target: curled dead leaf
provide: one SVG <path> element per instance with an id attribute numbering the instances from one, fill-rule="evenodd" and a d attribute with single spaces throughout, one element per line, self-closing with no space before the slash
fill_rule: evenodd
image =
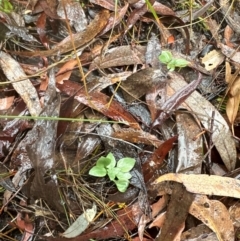
<path id="1" fill-rule="evenodd" d="M 213 175 L 211 176 L 204 174 L 181 174 L 171 173 L 163 175 L 156 180 L 155 180 L 153 184 L 154 185 L 162 184 L 160 183 L 167 181 L 172 181 L 176 182 L 181 183 L 185 186 L 187 191 L 198 194 L 212 195 L 229 197 L 240 198 L 240 180 L 232 178 L 226 177 L 217 176 Z M 157 190 L 157 186 L 156 186 L 156 190 Z"/>

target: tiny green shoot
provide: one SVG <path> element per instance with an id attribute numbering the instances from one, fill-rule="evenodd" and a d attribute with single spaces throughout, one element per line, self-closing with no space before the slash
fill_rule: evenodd
<path id="1" fill-rule="evenodd" d="M 11 13 L 13 10 L 13 5 L 7 0 L 0 0 L 0 11 L 7 13 Z"/>
<path id="2" fill-rule="evenodd" d="M 159 57 L 160 62 L 167 65 L 167 69 L 169 69 L 169 71 L 174 71 L 176 67 L 182 68 L 187 66 L 189 63 L 190 62 L 186 60 L 181 58 L 174 58 L 171 53 L 170 51 L 162 51 L 161 55 Z"/>
<path id="3" fill-rule="evenodd" d="M 116 162 L 115 158 L 111 152 L 105 157 L 103 156 L 98 159 L 95 166 L 94 166 L 90 169 L 89 174 L 90 175 L 98 177 L 103 177 L 107 175 L 111 181 L 115 183 L 117 187 L 120 192 L 125 192 L 127 189 L 129 185 L 129 179 L 133 176 L 130 174 L 130 170 L 134 167 L 136 160 L 132 158 L 128 157 L 123 158 Z"/>

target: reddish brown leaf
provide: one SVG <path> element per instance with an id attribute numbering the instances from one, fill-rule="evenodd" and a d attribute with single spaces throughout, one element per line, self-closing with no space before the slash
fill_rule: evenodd
<path id="1" fill-rule="evenodd" d="M 166 97 L 166 82 L 160 82 L 160 83 L 155 85 L 155 86 L 151 88 L 151 90 L 147 93 L 145 98 L 148 106 L 149 111 L 150 110 L 152 122 L 153 121 L 156 119 L 158 111 L 156 103 L 156 99 L 158 95 L 161 96 L 161 102 L 163 103 L 165 101 Z"/>
<path id="2" fill-rule="evenodd" d="M 110 105 L 109 106 L 110 101 L 110 97 L 102 93 L 98 92 L 92 92 L 87 95 L 86 96 L 85 92 L 79 93 L 78 91 L 78 93 L 75 97 L 75 99 L 84 104 L 100 112 L 114 120 L 125 123 L 126 124 L 136 129 L 140 129 L 139 125 L 131 114 L 124 109 L 119 103 L 113 100 L 112 100 Z"/>
<path id="3" fill-rule="evenodd" d="M 70 60 L 63 65 L 60 69 L 56 75 L 56 82 L 62 84 L 64 80 L 68 80 L 71 75 L 73 68 L 77 65 L 77 61 L 75 58 L 74 60 Z"/>
<path id="4" fill-rule="evenodd" d="M 45 28 L 46 26 L 46 14 L 43 12 L 38 19 L 36 25 L 37 23 L 37 31 L 39 35 L 39 37 L 43 45 L 48 49 L 49 47 L 48 38 L 47 40 Z"/>
<path id="5" fill-rule="evenodd" d="M 127 23 L 126 31 L 125 32 L 134 26 L 134 25 L 140 18 L 142 16 L 148 11 L 146 4 L 144 4 L 144 5 L 137 9 L 133 10 L 128 18 Z"/>
<path id="6" fill-rule="evenodd" d="M 0 101 L 0 109 L 1 111 L 6 110 L 10 108 L 13 102 L 15 97 L 13 96 L 8 96 L 10 97 L 1 98 Z"/>
<path id="7" fill-rule="evenodd" d="M 105 8 L 106 9 L 110 10 L 111 11 L 115 11 L 115 2 L 112 0 L 90 0 L 91 3 L 98 5 Z"/>
<path id="8" fill-rule="evenodd" d="M 186 191 L 186 189 L 180 184 L 175 185 L 176 183 L 172 186 L 173 189 L 170 202 L 167 209 L 166 217 L 167 217 L 164 223 L 159 236 L 156 240 L 159 241 L 161 240 L 168 241 L 180 240 L 180 236 L 185 226 L 185 221 L 187 217 L 189 209 L 194 199 L 195 195 Z"/>
<path id="9" fill-rule="evenodd" d="M 234 33 L 232 29 L 231 29 L 229 25 L 227 25 L 224 30 L 224 38 L 227 46 L 231 48 L 235 47 L 234 46 L 234 45 L 235 44 L 231 43 L 231 39 Z"/>
<path id="10" fill-rule="evenodd" d="M 146 183 L 150 181 L 150 179 L 155 178 L 153 177 L 160 174 L 157 173 L 163 163 L 165 157 L 172 148 L 174 143 L 177 139 L 177 136 L 174 136 L 160 145 L 155 151 L 150 159 L 144 163 L 142 167 L 144 179 Z"/>
<path id="11" fill-rule="evenodd" d="M 158 139 L 157 138 L 157 137 L 141 130 L 131 129 L 133 128 L 123 129 L 123 128 L 119 130 L 114 132 L 113 137 L 118 138 L 123 140 L 128 141 L 132 143 L 136 143 L 140 144 L 140 143 L 148 145 L 152 145 L 156 147 L 159 147 L 163 142 Z"/>
<path id="12" fill-rule="evenodd" d="M 102 228 L 97 229 L 89 233 L 84 234 L 76 237 L 74 238 L 67 238 L 59 237 L 55 238 L 51 237 L 45 238 L 46 241 L 89 241 L 89 239 L 106 239 L 110 238 L 121 237 L 124 235 L 128 235 L 127 232 L 132 230 L 137 227 L 137 225 L 134 221 L 134 217 L 132 207 L 128 207 L 123 210 L 118 211 L 116 215 L 117 215 L 118 219 L 111 222 Z"/>
<path id="13" fill-rule="evenodd" d="M 107 24 L 104 29 L 101 33 L 101 35 L 105 33 L 111 29 L 115 26 L 119 24 L 125 15 L 127 11 L 129 5 L 127 4 L 121 8 L 117 10 L 117 11 L 116 13 L 114 9 L 114 11 L 110 16 L 110 17 Z"/>
<path id="14" fill-rule="evenodd" d="M 22 241 L 26 241 L 30 239 L 34 233 L 34 226 L 32 222 L 32 221 L 28 215 L 29 214 L 25 214 L 25 217 L 21 217 L 23 216 L 19 213 L 18 212 L 16 223 L 17 227 L 24 231 L 24 235 L 23 236 Z"/>
<path id="15" fill-rule="evenodd" d="M 186 100 L 192 92 L 196 89 L 198 85 L 201 81 L 202 80 L 202 76 L 199 71 L 198 79 L 193 81 L 192 82 L 181 89 L 173 95 L 162 105 L 160 113 L 155 120 L 152 125 L 154 127 L 161 125 L 166 119 L 168 119 L 171 113 L 171 111 L 175 110 L 178 106 Z"/>
<path id="16" fill-rule="evenodd" d="M 38 3 L 42 8 L 43 10 L 46 14 L 47 15 L 51 18 L 54 19 L 59 19 L 59 15 L 58 17 L 56 10 L 57 2 L 56 0 L 39 0 Z"/>
<path id="17" fill-rule="evenodd" d="M 134 128 L 139 129 L 141 129 L 139 125 L 131 114 L 124 109 L 119 103 L 114 100 L 112 100 L 110 104 L 110 97 L 102 93 L 98 92 L 91 92 L 87 94 L 82 86 L 76 83 L 69 81 L 65 81 L 63 85 L 58 84 L 57 87 L 62 91 L 66 93 L 71 96 L 71 95 L 75 95 L 75 99 L 84 104 L 92 108 L 117 121 L 123 122 L 128 125 L 129 125 Z"/>

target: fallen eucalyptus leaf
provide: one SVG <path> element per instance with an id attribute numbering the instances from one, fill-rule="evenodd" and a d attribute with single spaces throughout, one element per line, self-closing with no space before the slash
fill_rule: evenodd
<path id="1" fill-rule="evenodd" d="M 19 63 L 15 60 L 8 54 L 2 51 L 0 51 L 0 65 L 4 73 L 10 82 L 12 82 L 13 87 L 22 98 L 26 104 L 31 115 L 34 116 L 38 116 L 42 109 L 40 103 L 37 92 L 30 80 L 25 77 L 27 77 Z M 22 79 L 25 78 L 24 80 L 20 81 L 17 80 Z"/>
<path id="2" fill-rule="evenodd" d="M 74 223 L 72 223 L 72 225 L 61 235 L 67 238 L 71 238 L 75 237 L 79 235 L 84 231 L 86 230 L 86 229 L 94 218 L 96 214 L 97 210 L 97 208 L 95 204 L 94 203 L 91 209 L 86 209 L 86 211 L 78 217 Z"/>
<path id="3" fill-rule="evenodd" d="M 157 185 L 167 181 L 172 181 L 176 182 L 181 183 L 186 187 L 186 190 L 192 193 L 210 195 L 222 196 L 229 197 L 240 198 L 240 180 L 232 178 L 213 175 L 210 176 L 205 174 L 184 174 L 170 173 L 161 176 L 157 179 L 154 181 L 153 185 Z M 155 189 L 157 190 L 157 186 Z"/>
<path id="4" fill-rule="evenodd" d="M 200 120 L 202 124 L 207 130 L 211 130 L 211 125 L 212 113 L 215 112 L 215 115 L 213 123 L 212 134 L 212 139 L 213 143 L 218 151 L 224 163 L 228 170 L 233 170 L 235 167 L 237 155 L 236 157 L 236 148 L 234 140 L 232 137 L 232 133 L 230 132 L 228 124 L 222 116 L 214 106 L 196 91 L 194 91 L 184 102 L 184 106 L 196 116 L 196 118 Z M 167 92 L 176 92 L 180 89 L 187 84 L 180 75 L 174 72 L 167 73 L 171 77 L 168 81 Z"/>

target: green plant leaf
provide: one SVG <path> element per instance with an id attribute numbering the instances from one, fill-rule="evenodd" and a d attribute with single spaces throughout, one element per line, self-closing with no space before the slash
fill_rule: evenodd
<path id="1" fill-rule="evenodd" d="M 175 59 L 172 59 L 167 65 L 167 69 L 169 69 L 169 71 L 174 71 L 176 66 L 175 63 Z"/>
<path id="2" fill-rule="evenodd" d="M 136 160 L 132 158 L 126 157 L 127 158 L 123 158 L 118 161 L 117 166 L 118 167 L 120 168 L 121 172 L 128 172 L 134 167 Z"/>
<path id="3" fill-rule="evenodd" d="M 13 5 L 7 0 L 1 0 L 0 3 L 0 11 L 6 12 L 7 13 L 11 13 L 13 10 Z"/>
<path id="4" fill-rule="evenodd" d="M 129 185 L 129 181 L 127 180 L 116 180 L 114 181 L 117 187 L 120 192 L 125 192 L 127 189 Z"/>
<path id="5" fill-rule="evenodd" d="M 116 167 L 112 168 L 107 169 L 107 173 L 109 177 L 109 178 L 112 182 L 114 180 L 116 176 L 119 172 L 120 169 Z"/>
<path id="6" fill-rule="evenodd" d="M 160 62 L 161 62 L 165 64 L 169 63 L 172 59 L 172 55 L 170 51 L 162 51 L 160 56 L 159 57 Z"/>
<path id="7" fill-rule="evenodd" d="M 103 157 L 103 156 L 99 158 L 96 163 L 96 166 L 102 167 L 106 167 L 111 163 L 111 159 L 107 158 L 108 157 Z"/>
<path id="8" fill-rule="evenodd" d="M 184 59 L 175 59 L 175 67 L 181 67 L 179 68 L 186 67 L 189 63 L 190 62 Z"/>
<path id="9" fill-rule="evenodd" d="M 129 172 L 123 173 L 125 172 L 118 172 L 116 175 L 119 180 L 129 180 L 132 176 Z"/>
<path id="10" fill-rule="evenodd" d="M 105 167 L 109 168 L 112 168 L 116 166 L 116 162 L 115 158 L 111 152 L 105 157 L 111 160 L 110 164 Z"/>
<path id="11" fill-rule="evenodd" d="M 92 167 L 89 171 L 89 175 L 90 175 L 98 177 L 104 177 L 107 173 L 106 169 L 104 167 L 100 166 L 96 166 Z"/>

